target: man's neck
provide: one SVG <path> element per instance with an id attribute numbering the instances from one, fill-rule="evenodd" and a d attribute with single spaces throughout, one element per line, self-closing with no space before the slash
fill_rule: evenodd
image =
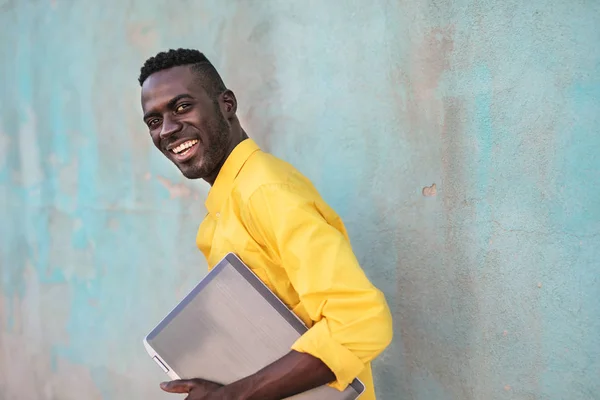
<path id="1" fill-rule="evenodd" d="M 215 170 L 215 171 L 211 176 L 204 179 L 211 186 L 213 186 L 216 180 L 221 169 L 233 151 L 240 143 L 249 138 L 245 131 L 240 128 L 240 134 L 238 135 L 232 136 L 232 140 L 231 140 L 225 155 Z"/>

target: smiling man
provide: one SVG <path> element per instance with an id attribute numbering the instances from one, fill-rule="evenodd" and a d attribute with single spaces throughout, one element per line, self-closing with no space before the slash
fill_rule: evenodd
<path id="1" fill-rule="evenodd" d="M 196 242 L 212 269 L 228 252 L 233 252 L 245 262 L 256 274 L 310 329 L 292 345 L 288 354 L 253 375 L 227 385 L 197 379 L 173 381 L 162 384 L 161 389 L 173 393 L 189 393 L 187 400 L 233 399 L 238 400 L 279 400 L 326 384 L 343 391 L 356 376 L 366 385 L 363 400 L 375 400 L 370 362 L 388 346 L 392 338 L 392 321 L 388 306 L 382 293 L 367 279 L 352 250 L 346 229 L 338 215 L 324 201 L 309 180 L 289 164 L 261 150 L 242 128 L 236 115 L 237 101 L 233 92 L 227 88 L 209 60 L 198 50 L 179 49 L 160 53 L 145 62 L 139 78 L 144 119 L 154 144 L 188 179 L 202 179 L 212 185 L 205 203 L 208 212 L 197 233 Z"/>

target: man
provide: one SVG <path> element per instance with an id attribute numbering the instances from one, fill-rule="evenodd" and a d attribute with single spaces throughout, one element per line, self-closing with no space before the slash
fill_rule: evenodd
<path id="1" fill-rule="evenodd" d="M 156 147 L 190 179 L 203 179 L 211 185 L 206 202 L 208 213 L 199 228 L 196 241 L 211 268 L 229 252 L 236 253 L 310 329 L 291 348 L 287 355 L 253 375 L 225 386 L 199 379 L 173 381 L 161 384 L 162 389 L 171 393 L 189 393 L 187 400 L 233 399 L 238 400 L 279 400 L 326 384 L 343 391 L 356 376 L 366 385 L 363 400 L 375 400 L 370 362 L 386 348 L 392 339 L 392 322 L 388 306 L 382 293 L 369 282 L 354 255 L 343 223 L 308 180 L 290 165 L 262 151 L 245 133 L 236 115 L 237 103 L 234 93 L 225 86 L 217 71 L 202 53 L 195 50 L 180 49 L 160 53 L 145 62 L 139 78 L 144 119 Z"/>

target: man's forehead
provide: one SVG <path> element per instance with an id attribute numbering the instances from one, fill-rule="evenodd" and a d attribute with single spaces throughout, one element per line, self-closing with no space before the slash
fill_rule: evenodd
<path id="1" fill-rule="evenodd" d="M 141 93 L 142 101 L 142 105 L 144 109 L 149 108 L 150 103 L 158 103 L 167 102 L 173 97 L 182 93 L 190 93 L 198 90 L 197 80 L 194 75 L 189 66 L 178 66 L 156 72 L 149 76 L 143 84 Z"/>

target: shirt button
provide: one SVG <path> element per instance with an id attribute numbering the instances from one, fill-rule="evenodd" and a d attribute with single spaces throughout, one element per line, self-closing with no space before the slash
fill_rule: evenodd
<path id="1" fill-rule="evenodd" d="M 218 212 L 215 214 L 217 219 L 218 218 L 220 217 L 220 213 Z"/>

